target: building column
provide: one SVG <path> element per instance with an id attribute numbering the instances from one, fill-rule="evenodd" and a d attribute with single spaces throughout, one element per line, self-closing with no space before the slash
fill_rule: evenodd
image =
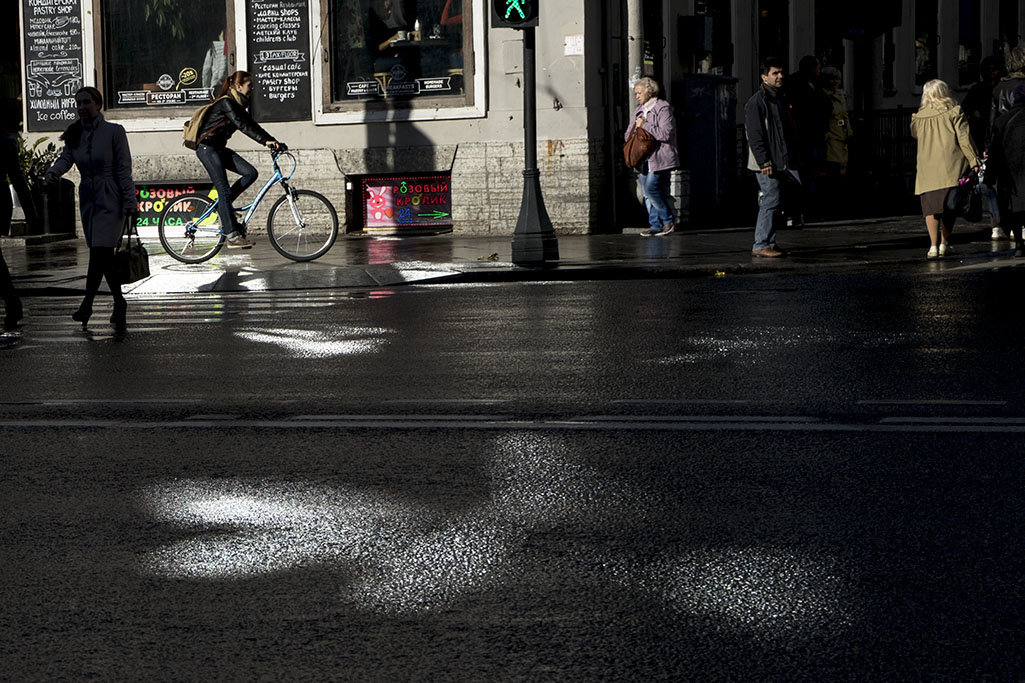
<path id="1" fill-rule="evenodd" d="M 642 0 L 627 0 L 627 53 L 628 57 L 626 73 L 629 91 L 628 102 L 633 102 L 633 87 L 643 74 L 643 52 L 644 46 Z"/>
<path id="2" fill-rule="evenodd" d="M 731 5 L 732 15 L 731 38 L 734 48 L 733 76 L 738 79 L 737 88 L 738 101 L 740 105 L 737 109 L 738 124 L 743 122 L 743 104 L 754 91 L 757 83 L 759 83 L 758 72 L 760 59 L 757 28 L 758 24 L 757 0 L 732 0 Z"/>
<path id="3" fill-rule="evenodd" d="M 801 58 L 807 55 L 815 55 L 815 11 L 814 0 L 791 0 L 789 7 L 789 42 L 790 52 L 788 56 L 790 71 L 796 72 Z"/>
<path id="4" fill-rule="evenodd" d="M 999 32 L 999 3 L 993 2 L 982 2 L 980 9 L 980 39 L 982 50 L 982 57 L 990 56 L 994 54 Z"/>
<path id="5" fill-rule="evenodd" d="M 916 75 L 915 26 L 915 19 L 916 5 L 915 0 L 906 0 L 903 4 L 901 25 L 894 29 L 895 56 L 894 73 L 894 86 L 898 93 L 898 101 L 910 105 L 911 99 L 917 97 L 915 79 Z"/>

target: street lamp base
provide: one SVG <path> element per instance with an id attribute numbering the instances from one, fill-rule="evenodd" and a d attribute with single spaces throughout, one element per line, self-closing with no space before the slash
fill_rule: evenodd
<path id="1" fill-rule="evenodd" d="M 520 213 L 517 221 L 512 244 L 512 262 L 517 265 L 536 265 L 559 259 L 558 241 L 551 221 L 545 206 L 539 180 L 540 172 L 536 169 L 524 171 L 524 190 Z"/>

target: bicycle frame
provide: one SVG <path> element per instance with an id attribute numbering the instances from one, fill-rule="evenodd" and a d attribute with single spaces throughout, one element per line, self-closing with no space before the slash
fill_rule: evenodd
<path id="1" fill-rule="evenodd" d="M 243 225 L 247 225 L 268 191 L 274 185 L 280 183 L 287 193 L 289 189 L 287 181 L 291 178 L 297 168 L 297 161 L 294 155 L 287 151 L 278 153 L 272 151 L 273 174 L 265 183 L 251 203 L 240 207 L 232 207 L 233 211 L 246 211 L 242 221 Z M 208 209 L 198 218 L 189 229 L 195 231 L 206 230 L 201 225 L 210 215 L 215 214 L 222 198 L 218 196 Z M 280 156 L 286 156 L 292 160 L 293 166 L 286 176 L 282 171 L 278 161 Z"/>

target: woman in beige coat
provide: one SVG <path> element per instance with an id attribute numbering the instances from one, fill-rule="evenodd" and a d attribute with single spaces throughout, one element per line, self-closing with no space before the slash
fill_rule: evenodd
<path id="1" fill-rule="evenodd" d="M 918 141 L 917 168 L 915 193 L 920 196 L 922 209 L 931 243 L 927 258 L 943 257 L 950 252 L 948 240 L 956 217 L 945 210 L 945 201 L 950 188 L 957 186 L 958 181 L 969 168 L 978 169 L 979 156 L 970 139 L 967 121 L 946 83 L 937 79 L 924 84 L 920 109 L 912 115 L 911 134 Z"/>

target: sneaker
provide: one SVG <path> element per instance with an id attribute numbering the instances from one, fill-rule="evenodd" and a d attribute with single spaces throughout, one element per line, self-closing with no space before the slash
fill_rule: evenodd
<path id="1" fill-rule="evenodd" d="M 940 244 L 938 250 L 938 256 L 943 257 L 953 252 L 952 248 L 947 244 Z"/>
<path id="2" fill-rule="evenodd" d="M 939 253 L 937 246 L 932 246 L 927 253 L 927 259 L 934 259 L 938 257 Z"/>
<path id="3" fill-rule="evenodd" d="M 643 237 L 648 237 L 660 235 L 663 231 L 652 229 L 654 228 L 648 228 L 650 229 L 643 230 L 639 233 Z"/>
<path id="4" fill-rule="evenodd" d="M 992 230 L 991 237 L 991 241 L 998 241 L 1008 239 L 1008 236 L 1004 230 L 999 226 L 994 226 Z"/>
<path id="5" fill-rule="evenodd" d="M 250 248 L 254 246 L 254 242 L 248 239 L 238 231 L 230 233 L 227 237 L 226 241 L 228 248 Z"/>
<path id="6" fill-rule="evenodd" d="M 674 232 L 675 228 L 675 222 L 671 223 L 667 223 L 663 226 L 663 230 L 655 233 L 655 236 L 661 237 L 665 237 Z"/>

